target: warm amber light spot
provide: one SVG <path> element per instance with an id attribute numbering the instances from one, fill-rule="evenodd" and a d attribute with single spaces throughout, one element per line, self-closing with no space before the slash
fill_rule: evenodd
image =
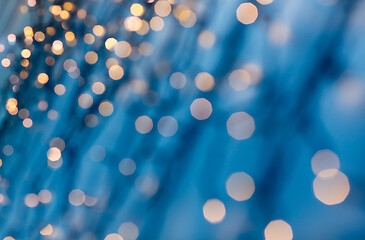
<path id="1" fill-rule="evenodd" d="M 256 6 L 251 3 L 243 3 L 238 7 L 236 12 L 237 18 L 240 22 L 247 25 L 252 23 L 255 22 L 258 16 L 258 10 Z"/>

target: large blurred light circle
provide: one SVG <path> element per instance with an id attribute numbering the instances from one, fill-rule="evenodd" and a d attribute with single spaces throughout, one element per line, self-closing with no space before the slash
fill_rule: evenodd
<path id="1" fill-rule="evenodd" d="M 224 218 L 226 214 L 226 210 L 224 205 L 220 200 L 216 199 L 210 199 L 204 204 L 203 208 L 203 212 L 205 219 L 211 223 L 215 224 L 221 222 Z"/>
<path id="2" fill-rule="evenodd" d="M 104 239 L 105 240 L 123 240 L 123 239 L 119 234 L 115 233 L 110 233 L 112 234 L 108 234 Z"/>
<path id="3" fill-rule="evenodd" d="M 165 116 L 160 119 L 157 125 L 158 130 L 161 135 L 165 137 L 169 137 L 174 136 L 178 129 L 178 123 L 176 119 L 170 116 Z"/>
<path id="4" fill-rule="evenodd" d="M 323 170 L 328 169 L 339 169 L 340 165 L 340 162 L 338 156 L 332 151 L 328 149 L 324 149 L 324 150 L 317 151 L 313 157 L 312 156 L 311 163 L 312 169 L 315 174 L 317 174 Z"/>
<path id="5" fill-rule="evenodd" d="M 214 79 L 212 75 L 206 72 L 201 72 L 203 73 L 199 73 L 195 78 L 195 84 L 198 89 L 204 92 L 206 92 L 212 90 L 215 84 L 215 83 Z"/>
<path id="6" fill-rule="evenodd" d="M 250 115 L 244 112 L 236 112 L 231 115 L 227 121 L 226 125 L 227 127 L 228 134 L 232 137 L 238 140 L 243 140 L 249 138 L 253 133 L 255 129 L 255 125 L 254 120 Z"/>
<path id="7" fill-rule="evenodd" d="M 233 173 L 228 179 L 226 183 L 226 188 L 228 195 L 232 198 L 237 201 L 244 201 L 250 199 L 253 194 L 255 190 L 255 186 L 254 181 L 251 176 L 243 172 L 236 172 L 238 173 Z"/>
<path id="8" fill-rule="evenodd" d="M 138 132 L 142 134 L 144 134 L 148 133 L 152 130 L 153 126 L 153 122 L 152 119 L 147 116 L 139 116 L 135 122 L 135 127 Z"/>
<path id="9" fill-rule="evenodd" d="M 291 226 L 289 224 L 282 220 L 274 220 L 269 223 L 265 229 L 264 234 L 265 236 L 265 240 L 292 240 L 293 238 L 293 234 Z"/>
<path id="10" fill-rule="evenodd" d="M 256 6 L 251 3 L 243 3 L 237 8 L 236 13 L 237 19 L 242 23 L 247 25 L 252 23 L 255 22 L 258 16 L 258 11 Z"/>
<path id="11" fill-rule="evenodd" d="M 348 195 L 350 190 L 350 187 L 348 179 L 346 175 L 336 169 L 327 169 L 318 173 L 318 174 L 313 183 L 313 188 L 316 198 L 322 202 L 327 205 L 333 205 L 338 204 L 344 201 Z"/>
<path id="12" fill-rule="evenodd" d="M 136 165 L 134 161 L 133 160 L 129 158 L 126 158 L 122 160 L 121 161 L 119 164 L 119 171 L 124 175 L 129 175 L 133 174 L 136 169 Z"/>
<path id="13" fill-rule="evenodd" d="M 228 81 L 229 79 L 229 84 L 233 89 L 237 91 L 241 91 L 247 89 L 251 82 L 251 77 L 248 71 L 247 71 L 243 69 L 239 69 L 234 71 L 229 75 Z"/>
<path id="14" fill-rule="evenodd" d="M 212 106 L 210 102 L 206 99 L 204 98 L 200 98 L 194 100 L 190 107 L 190 110 L 193 117 L 199 120 L 204 120 L 210 117 L 210 116 L 212 112 Z"/>
<path id="15" fill-rule="evenodd" d="M 139 230 L 137 226 L 132 222 L 125 222 L 119 227 L 118 232 L 123 238 L 123 240 L 134 240 L 138 238 L 139 234 Z"/>

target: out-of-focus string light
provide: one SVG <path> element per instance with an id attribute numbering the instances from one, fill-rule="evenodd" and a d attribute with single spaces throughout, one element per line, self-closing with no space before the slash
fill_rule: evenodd
<path id="1" fill-rule="evenodd" d="M 258 16 L 258 12 L 257 8 L 254 4 L 250 3 L 243 3 L 238 7 L 236 12 L 237 18 L 240 22 L 247 25 L 252 23 L 255 22 Z"/>
<path id="2" fill-rule="evenodd" d="M 153 126 L 153 122 L 151 118 L 147 116 L 141 116 L 137 118 L 135 122 L 135 127 L 138 132 L 142 134 L 144 134 L 148 133 L 152 130 Z"/>
<path id="3" fill-rule="evenodd" d="M 123 158 L 119 164 L 119 171 L 124 175 L 129 175 L 133 174 L 136 169 L 136 165 L 134 161 L 133 160 L 129 158 L 125 158 L 124 160 Z"/>
<path id="4" fill-rule="evenodd" d="M 170 116 L 165 116 L 160 119 L 157 124 L 157 127 L 160 134 L 165 137 L 170 137 L 176 134 L 176 133 L 178 129 L 178 123 L 176 119 Z"/>
<path id="5" fill-rule="evenodd" d="M 266 227 L 264 232 L 265 238 L 265 240 L 292 240 L 293 238 L 293 234 L 291 226 L 289 224 L 282 220 L 273 220 L 275 221 L 271 221 Z"/>
<path id="6" fill-rule="evenodd" d="M 123 240 L 123 239 L 119 234 L 115 233 L 110 233 L 112 234 L 108 234 L 104 239 L 105 240 Z"/>
<path id="7" fill-rule="evenodd" d="M 32 193 L 25 195 L 24 201 L 25 205 L 31 208 L 37 207 L 39 203 L 38 196 L 36 194 Z"/>
<path id="8" fill-rule="evenodd" d="M 113 104 L 109 101 L 105 101 L 101 102 L 98 108 L 99 112 L 102 116 L 107 117 L 111 115 L 112 115 L 112 114 L 114 110 Z"/>
<path id="9" fill-rule="evenodd" d="M 215 84 L 215 81 L 212 75 L 206 72 L 201 72 L 203 73 L 199 73 L 195 78 L 195 84 L 198 89 L 204 92 L 211 91 L 213 88 Z"/>
<path id="10" fill-rule="evenodd" d="M 340 165 L 340 162 L 338 156 L 332 151 L 328 149 L 324 149 L 324 150 L 317 151 L 313 157 L 312 156 L 311 163 L 312 169 L 315 174 L 317 174 L 323 170 L 330 169 L 339 169 Z"/>
<path id="11" fill-rule="evenodd" d="M 118 65 L 114 65 L 109 68 L 109 72 L 108 72 L 111 79 L 115 80 L 119 80 L 123 77 L 124 73 L 124 71 L 122 67 Z"/>
<path id="12" fill-rule="evenodd" d="M 198 37 L 198 42 L 200 46 L 207 49 L 213 47 L 214 43 L 215 45 L 216 38 L 215 34 L 213 32 L 206 30 L 200 33 Z"/>
<path id="13" fill-rule="evenodd" d="M 130 8 L 131 14 L 135 16 L 139 16 L 143 15 L 144 11 L 144 7 L 141 4 L 137 3 L 133 3 Z"/>
<path id="14" fill-rule="evenodd" d="M 346 175 L 336 169 L 327 169 L 318 173 L 318 174 L 313 182 L 313 190 L 316 198 L 322 202 L 327 205 L 333 205 L 338 204 L 344 201 L 348 195 L 350 191 L 350 187 L 348 179 Z"/>
<path id="15" fill-rule="evenodd" d="M 78 189 L 75 189 L 70 192 L 68 197 L 69 199 L 70 204 L 71 204 L 75 206 L 79 206 L 83 204 L 85 200 L 85 194 L 82 190 Z"/>
<path id="16" fill-rule="evenodd" d="M 40 232 L 40 234 L 44 236 L 48 236 L 52 234 L 53 232 L 53 228 L 51 224 L 48 224 L 47 226 L 43 228 Z"/>
<path id="17" fill-rule="evenodd" d="M 126 222 L 122 223 L 118 229 L 118 233 L 124 238 L 122 239 L 129 240 L 135 240 L 138 238 L 139 234 L 139 230 L 136 224 L 132 222 L 128 221 L 130 222 Z"/>
<path id="18" fill-rule="evenodd" d="M 255 125 L 254 120 L 250 115 L 244 112 L 236 112 L 231 115 L 227 121 L 226 125 L 227 127 L 228 134 L 232 137 L 237 140 L 243 140 L 249 138 L 253 133 L 255 129 Z"/>
<path id="19" fill-rule="evenodd" d="M 232 198 L 237 201 L 244 201 L 250 199 L 253 194 L 255 190 L 255 185 L 253 180 L 252 177 L 247 174 L 243 172 L 236 172 L 231 175 L 228 179 L 226 183 L 226 188 L 228 195 Z"/>
<path id="20" fill-rule="evenodd" d="M 176 72 L 172 74 L 169 79 L 171 87 L 175 88 L 176 89 L 180 89 L 184 87 L 186 83 L 187 82 L 186 77 L 183 73 L 179 72 Z"/>
<path id="21" fill-rule="evenodd" d="M 114 50 L 116 55 L 121 58 L 125 58 L 129 56 L 131 54 L 132 50 L 131 45 L 126 41 L 120 41 L 114 46 Z"/>
<path id="22" fill-rule="evenodd" d="M 164 20 L 160 17 L 153 17 L 150 21 L 150 26 L 152 30 L 157 31 L 161 31 L 163 29 L 164 25 Z"/>
<path id="23" fill-rule="evenodd" d="M 210 117 L 211 114 L 213 110 L 211 103 L 206 99 L 204 98 L 198 98 L 200 99 L 195 99 L 190 106 L 190 111 L 192 116 L 197 119 L 200 120 L 204 120 Z"/>
<path id="24" fill-rule="evenodd" d="M 258 0 L 256 1 L 263 5 L 267 5 L 272 3 L 274 0 Z"/>
<path id="25" fill-rule="evenodd" d="M 211 223 L 214 224 L 220 223 L 224 219 L 226 214 L 226 210 L 224 205 L 220 200 L 216 199 L 210 199 L 204 204 L 203 209 L 203 213 L 206 220 Z"/>

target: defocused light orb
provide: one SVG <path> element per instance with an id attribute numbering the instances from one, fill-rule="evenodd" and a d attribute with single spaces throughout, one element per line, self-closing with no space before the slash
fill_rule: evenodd
<path id="1" fill-rule="evenodd" d="M 153 124 L 152 119 L 147 116 L 141 116 L 137 118 L 135 122 L 135 127 L 138 132 L 142 134 L 144 134 L 148 133 L 152 130 L 153 126 Z"/>
<path id="2" fill-rule="evenodd" d="M 153 173 L 149 173 L 151 174 L 147 174 L 141 175 L 136 179 L 135 184 L 136 187 L 140 192 L 149 197 L 153 196 L 157 191 L 159 187 L 159 179 L 157 175 Z"/>
<path id="3" fill-rule="evenodd" d="M 109 72 L 108 72 L 111 79 L 115 80 L 119 80 L 123 77 L 124 73 L 124 71 L 122 67 L 118 65 L 114 65 L 109 68 Z"/>
<path id="4" fill-rule="evenodd" d="M 227 127 L 228 134 L 232 137 L 238 140 L 243 140 L 249 138 L 253 133 L 255 129 L 255 125 L 254 120 L 250 115 L 244 112 L 236 112 L 231 115 L 227 121 L 226 125 Z"/>
<path id="5" fill-rule="evenodd" d="M 211 223 L 215 224 L 221 222 L 224 218 L 226 214 L 226 210 L 224 205 L 220 200 L 216 199 L 210 199 L 204 204 L 203 208 L 203 212 L 205 219 Z"/>
<path id="6" fill-rule="evenodd" d="M 184 74 L 180 72 L 176 72 L 171 75 L 169 81 L 170 79 L 170 84 L 173 88 L 178 89 L 180 89 L 184 87 L 186 83 L 186 78 Z"/>
<path id="7" fill-rule="evenodd" d="M 31 208 L 33 208 L 37 206 L 38 206 L 39 200 L 38 201 L 38 196 L 36 194 L 32 193 L 31 194 L 27 194 L 24 200 L 25 205 Z"/>
<path id="8" fill-rule="evenodd" d="M 41 42 L 45 40 L 45 34 L 43 32 L 39 31 L 37 31 L 34 36 L 34 38 L 37 42 Z"/>
<path id="9" fill-rule="evenodd" d="M 340 165 L 340 162 L 338 156 L 332 151 L 328 149 L 324 149 L 324 150 L 317 151 L 311 160 L 312 169 L 315 174 L 317 174 L 323 170 L 328 169 L 339 169 Z"/>
<path id="10" fill-rule="evenodd" d="M 210 117 L 210 116 L 212 112 L 212 106 L 210 102 L 206 99 L 204 98 L 200 98 L 194 100 L 190 107 L 190 110 L 193 117 L 199 120 L 204 120 Z"/>
<path id="11" fill-rule="evenodd" d="M 272 3 L 274 0 L 258 0 L 256 1 L 263 5 L 267 5 Z"/>
<path id="12" fill-rule="evenodd" d="M 29 118 L 27 118 L 23 120 L 23 126 L 27 128 L 29 128 L 33 125 L 33 121 Z"/>
<path id="13" fill-rule="evenodd" d="M 214 79 L 212 75 L 206 72 L 201 72 L 203 73 L 199 73 L 195 78 L 195 83 L 197 88 L 202 91 L 206 92 L 212 90 L 215 84 L 215 83 Z"/>
<path id="14" fill-rule="evenodd" d="M 249 73 L 250 79 L 250 84 L 254 85 L 259 83 L 261 80 L 263 76 L 263 72 L 261 67 L 257 64 L 253 63 L 247 63 L 243 66 L 243 70 L 247 71 Z"/>
<path id="15" fill-rule="evenodd" d="M 49 145 L 51 146 L 49 147 L 55 147 L 59 149 L 61 151 L 63 151 L 65 148 L 65 141 L 62 139 L 58 137 L 55 138 L 54 138 L 50 141 Z"/>
<path id="16" fill-rule="evenodd" d="M 31 51 L 28 49 L 23 49 L 21 52 L 21 56 L 24 58 L 29 58 L 31 55 Z"/>
<path id="17" fill-rule="evenodd" d="M 37 78 L 37 81 L 42 84 L 44 84 L 48 82 L 49 80 L 49 78 L 47 74 L 45 73 L 40 73 Z"/>
<path id="18" fill-rule="evenodd" d="M 48 236 L 52 234 L 53 230 L 53 228 L 51 224 L 48 224 L 47 226 L 40 231 L 40 234 L 44 236 Z"/>
<path id="19" fill-rule="evenodd" d="M 121 58 L 125 58 L 129 56 L 130 55 L 132 50 L 131 46 L 128 42 L 124 41 L 120 41 L 114 46 L 114 50 L 116 55 Z"/>
<path id="20" fill-rule="evenodd" d="M 92 85 L 92 89 L 93 93 L 94 93 L 98 95 L 99 95 L 104 93 L 106 88 L 105 89 L 105 85 L 101 82 L 94 82 Z"/>
<path id="21" fill-rule="evenodd" d="M 169 137 L 174 136 L 178 129 L 178 123 L 176 119 L 170 116 L 164 116 L 166 117 L 162 117 L 158 122 L 157 127 L 160 134 L 165 137 Z"/>
<path id="22" fill-rule="evenodd" d="M 14 43 L 16 40 L 16 35 L 14 34 L 9 34 L 7 38 L 9 43 Z"/>
<path id="23" fill-rule="evenodd" d="M 75 189 L 71 191 L 68 197 L 71 204 L 75 206 L 79 206 L 84 203 L 85 199 L 85 195 L 83 191 L 79 189 Z"/>
<path id="24" fill-rule="evenodd" d="M 133 160 L 129 158 L 126 158 L 122 160 L 121 161 L 119 164 L 119 171 L 124 175 L 129 175 L 133 174 L 136 169 L 136 165 L 134 161 Z"/>
<path id="25" fill-rule="evenodd" d="M 62 95 L 66 92 L 66 89 L 64 85 L 62 84 L 57 84 L 54 88 L 54 90 L 56 94 L 61 96 Z"/>
<path id="26" fill-rule="evenodd" d="M 316 198 L 322 202 L 327 205 L 333 205 L 338 204 L 344 201 L 348 195 L 350 190 L 350 187 L 348 179 L 346 175 L 336 169 L 327 169 L 318 173 L 318 174 L 313 183 L 313 188 Z"/>
<path id="27" fill-rule="evenodd" d="M 129 16 L 131 17 L 127 17 L 124 22 L 124 25 L 127 31 L 137 31 L 141 29 L 143 24 L 141 19 L 139 17 L 133 16 Z"/>
<path id="28" fill-rule="evenodd" d="M 183 9 L 185 10 L 181 10 L 178 15 L 178 19 L 181 25 L 186 28 L 189 28 L 194 26 L 196 22 L 197 18 L 196 19 L 196 14 L 188 8 Z"/>
<path id="29" fill-rule="evenodd" d="M 112 114 L 114 110 L 113 104 L 109 101 L 104 101 L 101 103 L 100 104 L 98 109 L 100 114 L 105 117 L 112 115 Z"/>
<path id="30" fill-rule="evenodd" d="M 97 126 L 99 122 L 98 118 L 96 114 L 87 114 L 84 119 L 84 121 L 87 127 L 92 128 L 96 127 Z"/>
<path id="31" fill-rule="evenodd" d="M 52 199 L 52 194 L 49 190 L 43 189 L 45 190 L 41 190 L 38 195 L 38 198 L 40 202 L 45 204 L 50 202 Z"/>
<path id="32" fill-rule="evenodd" d="M 270 39 L 273 43 L 277 45 L 282 46 L 286 45 L 289 41 L 291 37 L 292 31 L 291 33 L 291 28 L 285 23 L 276 21 L 270 24 L 270 25 L 268 34 Z"/>
<path id="33" fill-rule="evenodd" d="M 105 35 L 105 28 L 103 26 L 99 25 L 95 25 L 93 28 L 93 32 L 96 36 L 101 37 Z"/>
<path id="34" fill-rule="evenodd" d="M 55 40 L 52 45 L 52 46 L 54 49 L 54 50 L 58 51 L 63 49 L 63 45 L 62 41 L 58 40 Z"/>
<path id="35" fill-rule="evenodd" d="M 118 232 L 123 238 L 123 240 L 134 240 L 138 238 L 139 234 L 139 230 L 137 226 L 132 222 L 125 222 L 119 227 Z"/>
<path id="36" fill-rule="evenodd" d="M 150 28 L 149 29 L 149 25 L 147 21 L 143 20 L 141 21 L 142 23 L 142 25 L 140 29 L 136 31 L 138 33 L 136 34 L 143 35 L 144 35 L 148 33 Z"/>
<path id="37" fill-rule="evenodd" d="M 99 145 L 95 145 L 91 147 L 89 151 L 89 155 L 92 160 L 98 162 L 104 160 L 104 159 L 106 156 L 106 152 L 105 148 Z"/>
<path id="38" fill-rule="evenodd" d="M 251 176 L 243 172 L 239 172 L 232 174 L 229 178 L 226 183 L 226 188 L 228 195 L 232 198 L 237 201 L 244 201 L 250 199 L 253 194 L 255 190 L 255 186 L 254 181 Z"/>
<path id="39" fill-rule="evenodd" d="M 88 196 L 86 194 L 84 205 L 85 203 L 85 205 L 90 207 L 91 206 L 95 206 L 97 204 L 98 200 L 99 199 L 94 197 Z"/>
<path id="40" fill-rule="evenodd" d="M 90 51 L 86 53 L 85 58 L 85 60 L 88 64 L 92 64 L 91 65 L 96 63 L 98 61 L 98 57 L 97 53 L 93 51 Z"/>
<path id="41" fill-rule="evenodd" d="M 92 96 L 86 93 L 85 94 L 81 94 L 78 99 L 78 103 L 80 107 L 86 109 L 91 107 L 93 103 L 93 99 Z"/>
<path id="42" fill-rule="evenodd" d="M 215 34 L 213 32 L 206 30 L 200 33 L 198 37 L 198 42 L 201 47 L 206 48 L 210 48 L 215 44 L 216 38 Z"/>
<path id="43" fill-rule="evenodd" d="M 71 59 L 67 59 L 66 61 L 65 59 L 64 65 L 64 69 L 68 72 L 72 72 L 76 71 L 77 67 L 77 64 L 75 60 Z"/>
<path id="44" fill-rule="evenodd" d="M 247 25 L 248 24 L 255 22 L 258 16 L 258 11 L 256 6 L 251 3 L 243 3 L 238 7 L 236 12 L 237 18 L 240 22 Z"/>
<path id="45" fill-rule="evenodd" d="M 229 76 L 228 81 L 229 79 L 229 84 L 233 89 L 237 91 L 241 91 L 247 89 L 251 82 L 251 78 L 249 73 L 248 72 L 248 71 L 241 69 L 237 69 L 239 70 L 234 70 Z"/>
<path id="46" fill-rule="evenodd" d="M 347 110 L 360 108 L 365 100 L 364 95 L 364 83 L 358 79 L 351 78 L 346 76 L 343 76 L 339 81 L 339 85 L 337 89 L 336 103 L 341 109 L 345 109 Z"/>
<path id="47" fill-rule="evenodd" d="M 157 31 L 161 31 L 163 29 L 164 25 L 164 20 L 160 17 L 153 17 L 150 21 L 150 26 L 152 30 Z"/>
<path id="48" fill-rule="evenodd" d="M 104 239 L 105 240 L 124 240 L 119 234 L 115 233 L 110 233 L 112 234 L 108 234 Z"/>
<path id="49" fill-rule="evenodd" d="M 85 43 L 90 45 L 94 43 L 95 42 L 95 38 L 93 34 L 87 33 L 84 37 L 84 41 Z"/>
<path id="50" fill-rule="evenodd" d="M 168 1 L 160 0 L 161 1 L 157 1 L 154 7 L 156 14 L 160 16 L 161 17 L 165 17 L 169 15 L 171 11 L 171 5 Z"/>
<path id="51" fill-rule="evenodd" d="M 118 42 L 115 38 L 108 38 L 105 42 L 105 46 L 109 51 L 113 50 L 116 45 Z"/>
<path id="52" fill-rule="evenodd" d="M 47 152 L 47 156 L 50 161 L 55 161 L 59 160 L 61 156 L 61 152 L 58 148 L 54 147 L 50 148 Z"/>
<path id="53" fill-rule="evenodd" d="M 293 234 L 291 226 L 289 224 L 282 220 L 274 220 L 269 223 L 265 229 L 264 234 L 265 236 L 265 240 L 292 240 L 293 238 Z"/>
<path id="54" fill-rule="evenodd" d="M 115 65 L 119 65 L 120 64 L 118 60 L 115 58 L 108 58 L 106 62 L 106 66 L 108 69 Z"/>
<path id="55" fill-rule="evenodd" d="M 59 112 L 55 110 L 52 109 L 48 111 L 47 116 L 50 120 L 54 120 L 58 119 L 59 115 Z"/>
<path id="56" fill-rule="evenodd" d="M 3 67 L 7 68 L 8 67 L 11 65 L 11 61 L 7 58 L 3 58 L 5 59 L 2 59 L 1 63 Z"/>
<path id="57" fill-rule="evenodd" d="M 3 240 L 16 240 L 14 238 L 10 236 L 6 236 L 6 238 L 5 236 Z"/>
<path id="58" fill-rule="evenodd" d="M 137 3 L 133 3 L 130 8 L 130 11 L 132 15 L 137 16 L 141 16 L 144 12 L 144 8 L 141 4 Z"/>

